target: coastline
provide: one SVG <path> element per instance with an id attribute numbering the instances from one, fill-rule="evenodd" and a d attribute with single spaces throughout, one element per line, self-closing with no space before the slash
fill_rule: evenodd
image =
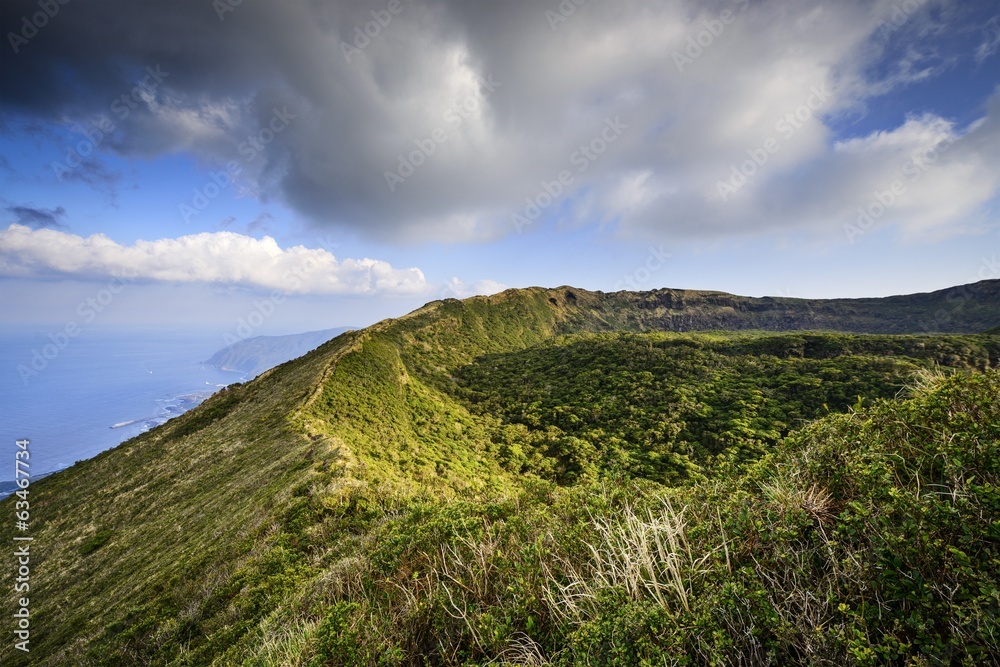
<path id="1" fill-rule="evenodd" d="M 108 330 L 78 339 L 55 359 L 47 370 L 29 382 L 17 382 L 17 376 L 0 381 L 0 401 L 5 415 L 0 427 L 3 443 L 27 437 L 36 447 L 31 456 L 32 480 L 37 480 L 91 458 L 196 407 L 220 389 L 245 380 L 245 373 L 219 370 L 195 359 L 204 358 L 205 350 L 214 346 L 209 336 L 199 332 L 141 332 Z M 0 365 L 13 366 L 25 359 L 31 349 L 40 345 L 41 333 L 36 330 L 0 330 Z M 18 489 L 10 468 L 0 475 L 0 501 Z"/>
<path id="2" fill-rule="evenodd" d="M 112 424 L 108 427 L 114 430 L 142 423 L 141 434 L 159 426 L 199 405 L 216 392 L 227 385 L 213 385 L 213 391 L 195 392 L 188 392 L 163 400 L 164 407 L 157 415 L 146 417 L 130 419 Z M 15 480 L 0 480 L 0 501 L 14 493 L 18 488 Z M 74 464 L 65 464 L 57 468 L 31 476 L 33 482 L 66 469 Z M 110 450 L 136 435 L 130 435 L 122 438 L 121 442 L 111 445 Z M 81 461 L 91 457 L 85 457 Z"/>

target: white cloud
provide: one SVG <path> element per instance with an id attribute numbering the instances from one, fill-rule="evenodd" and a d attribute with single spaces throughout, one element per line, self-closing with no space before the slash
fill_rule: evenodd
<path id="1" fill-rule="evenodd" d="M 978 47 L 975 54 L 976 61 L 981 64 L 998 52 L 1000 49 L 1000 18 L 992 18 L 983 28 L 983 41 Z"/>
<path id="2" fill-rule="evenodd" d="M 978 229 L 977 211 L 1000 191 L 1000 176 L 989 156 L 1000 143 L 996 118 L 981 122 L 964 133 L 942 118 L 930 115 L 920 118 L 912 118 L 896 129 L 837 144 L 829 161 L 831 177 L 826 198 L 831 210 L 847 221 L 856 221 L 863 211 L 880 210 L 876 202 L 885 206 L 886 211 L 878 216 L 880 224 L 893 223 L 905 238 L 931 238 Z"/>
<path id="3" fill-rule="evenodd" d="M 118 275 L 137 280 L 179 283 L 199 283 L 232 284 L 296 294 L 420 294 L 428 288 L 424 275 L 419 268 L 396 269 L 386 262 L 367 258 L 339 260 L 326 249 L 296 246 L 283 249 L 269 236 L 258 239 L 230 232 L 203 233 L 153 241 L 140 240 L 126 247 L 101 234 L 85 237 L 50 229 L 35 230 L 23 225 L 14 224 L 0 232 L 0 275 L 10 277 L 72 276 L 84 279 Z"/>
<path id="4" fill-rule="evenodd" d="M 205 26 L 203 8 L 171 5 L 167 30 L 158 3 L 92 3 L 93 26 L 51 26 L 59 57 L 31 59 L 16 73 L 27 100 L 64 100 L 66 90 L 37 91 L 66 78 L 46 64 L 68 61 L 70 52 L 101 71 L 83 79 L 111 87 L 90 93 L 104 107 L 117 89 L 104 67 L 116 58 L 89 55 L 108 42 L 100 15 L 147 29 L 148 38 L 125 55 L 140 63 L 160 59 L 171 75 L 148 109 L 136 109 L 112 144 L 124 154 L 193 153 L 209 166 L 242 157 L 236 146 L 267 123 L 271 108 L 289 106 L 296 119 L 259 152 L 240 178 L 240 186 L 263 199 L 276 197 L 320 224 L 336 224 L 382 240 L 484 242 L 515 231 L 511 218 L 565 169 L 574 179 L 544 213 L 558 224 L 616 224 L 622 234 L 656 239 L 835 229 L 905 162 L 905 153 L 923 147 L 944 121 L 919 119 L 841 145 L 835 142 L 874 102 L 995 53 L 998 42 L 995 20 L 959 53 L 946 45 L 969 33 L 969 20 L 954 0 L 841 0 L 717 0 L 585 2 L 554 27 L 545 15 L 553 8 L 534 2 L 472 3 L 462 0 L 411 3 L 348 61 L 342 51 L 384 2 L 318 3 L 291 0 L 279 3 L 243 3 L 238 21 Z M 970 217 L 995 195 L 1000 166 L 988 148 L 990 132 L 949 127 L 958 159 L 944 159 L 895 212 L 910 229 L 967 229 Z M 772 138 L 779 146 L 732 197 L 723 202 L 716 186 Z M 597 140 L 606 117 L 619 117 L 629 128 L 581 171 L 571 160 L 580 146 Z M 398 170 L 405 181 L 388 186 L 385 173 Z M 182 29 L 185 49 L 174 48 Z"/>
<path id="5" fill-rule="evenodd" d="M 471 285 L 467 285 L 457 277 L 452 277 L 442 290 L 440 298 L 452 297 L 461 299 L 478 295 L 492 295 L 503 291 L 509 288 L 508 286 L 490 279 L 485 279 L 477 281 Z"/>

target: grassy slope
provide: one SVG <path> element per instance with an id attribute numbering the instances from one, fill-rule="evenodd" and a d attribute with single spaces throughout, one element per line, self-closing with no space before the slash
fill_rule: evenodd
<path id="1" fill-rule="evenodd" d="M 31 597 L 37 630 L 32 641 L 32 656 L 49 656 L 50 664 L 88 664 L 81 652 L 116 623 L 122 623 L 127 635 L 117 641 L 123 659 L 141 659 L 128 648 L 153 631 L 184 636 L 183 628 L 144 628 L 145 622 L 176 617 L 175 625 L 200 621 L 199 602 L 211 600 L 245 558 L 244 544 L 269 531 L 274 507 L 280 507 L 298 483 L 308 478 L 312 455 L 309 441 L 289 429 L 284 418 L 302 398 L 301 389 L 313 385 L 347 341 L 342 341 L 271 371 L 253 384 L 234 387 L 213 396 L 198 410 L 192 411 L 155 430 L 31 485 L 30 496 L 35 553 Z M 102 547 L 83 556 L 86 544 L 101 532 L 110 538 Z M 4 664 L 20 664 L 17 659 L 6 642 L 0 649 Z M 10 542 L 9 522 L 4 522 L 2 538 Z"/>
<path id="2" fill-rule="evenodd" d="M 278 367 L 247 384 L 219 393 L 199 407 L 162 427 L 32 485 L 30 499 L 37 556 L 33 565 L 32 611 L 37 619 L 58 619 L 33 635 L 32 656 L 60 664 L 166 664 L 185 646 L 190 664 L 201 664 L 222 645 L 236 644 L 265 613 L 265 601 L 283 598 L 311 570 L 299 530 L 310 518 L 299 500 L 312 485 L 349 473 L 363 487 L 381 488 L 385 496 L 421 485 L 445 495 L 474 488 L 502 488 L 506 474 L 482 450 L 485 444 L 468 412 L 424 383 L 407 381 L 396 344 L 425 322 L 456 331 L 453 321 L 434 312 L 463 307 L 454 302 L 432 305 L 409 316 L 345 334 L 299 360 Z M 553 317 L 533 299 L 511 298 L 511 312 L 502 316 L 509 338 L 497 343 L 486 335 L 505 329 L 482 302 L 473 307 L 487 321 L 470 338 L 441 336 L 449 355 L 472 355 L 523 339 L 534 342 L 548 334 Z M 28 664 L 6 643 L 0 647 L 3 664 Z M 419 450 L 432 429 L 437 452 Z M 0 525 L 0 538 L 10 543 L 12 526 Z M 441 372 L 431 372 L 430 385 L 442 380 Z M 3 612 L 13 608 L 10 596 L 3 598 Z"/>
<path id="3" fill-rule="evenodd" d="M 436 302 L 408 316 L 344 335 L 305 357 L 272 370 L 251 383 L 216 395 L 200 408 L 119 447 L 31 486 L 34 545 L 32 607 L 34 615 L 33 657 L 49 664 L 202 664 L 257 659 L 259 652 L 289 639 L 278 609 L 299 622 L 291 637 L 308 644 L 309 631 L 320 628 L 318 612 L 349 587 L 340 580 L 365 571 L 351 562 L 376 562 L 364 555 L 375 546 L 387 551 L 378 565 L 397 575 L 405 553 L 391 547 L 391 521 L 423 521 L 444 511 L 440 498 L 515 498 L 520 487 L 498 464 L 489 431 L 454 395 L 456 370 L 482 355 L 523 350 L 558 333 L 616 328 L 647 329 L 666 322 L 659 306 L 635 317 L 631 295 L 608 296 L 578 291 L 534 289 L 463 301 Z M 508 501 L 496 500 L 466 516 L 461 510 L 421 537 L 444 540 L 481 522 L 480 511 L 507 512 L 512 520 L 524 520 Z M 0 649 L 3 664 L 28 664 L 5 643 Z M 418 623 L 407 642 L 418 642 L 435 634 Z M 0 539 L 10 543 L 10 525 L 0 523 Z M 537 592 L 537 570 L 526 585 Z M 5 615 L 12 601 L 3 600 Z"/>
<path id="4" fill-rule="evenodd" d="M 744 474 L 725 470 L 709 481 L 677 490 L 629 479 L 559 488 L 541 483 L 490 501 L 408 502 L 370 522 L 358 549 L 339 553 L 309 595 L 323 604 L 289 617 L 297 632 L 284 644 L 261 634 L 259 651 L 243 654 L 266 665 L 294 659 L 303 664 L 356 665 L 397 664 L 551 664 L 555 665 L 762 664 L 877 665 L 996 664 L 1000 656 L 1000 374 L 996 371 L 931 380 L 908 401 L 882 401 L 857 413 L 830 416 L 797 433 Z"/>

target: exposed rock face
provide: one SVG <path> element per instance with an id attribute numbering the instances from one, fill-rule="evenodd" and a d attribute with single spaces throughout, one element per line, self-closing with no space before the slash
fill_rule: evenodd
<path id="1" fill-rule="evenodd" d="M 557 310 L 568 326 L 595 330 L 616 329 L 687 331 L 696 330 L 736 330 L 753 329 L 779 331 L 800 330 L 823 330 L 864 333 L 980 333 L 1000 326 L 1000 280 L 988 280 L 929 293 L 875 298 L 845 299 L 802 299 L 782 297 L 743 297 L 720 292 L 664 289 L 642 292 L 590 292 L 573 288 L 513 290 L 503 293 L 513 298 L 515 294 L 539 290 Z"/>

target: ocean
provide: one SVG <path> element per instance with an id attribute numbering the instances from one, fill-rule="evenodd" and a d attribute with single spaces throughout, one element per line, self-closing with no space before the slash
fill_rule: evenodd
<path id="1" fill-rule="evenodd" d="M 201 363 L 225 345 L 218 333 L 206 333 L 118 330 L 84 330 L 59 349 L 49 337 L 49 331 L 0 332 L 0 497 L 10 491 L 18 439 L 30 439 L 30 472 L 33 479 L 91 457 L 192 408 L 225 385 L 245 379 L 240 373 L 219 370 Z"/>

